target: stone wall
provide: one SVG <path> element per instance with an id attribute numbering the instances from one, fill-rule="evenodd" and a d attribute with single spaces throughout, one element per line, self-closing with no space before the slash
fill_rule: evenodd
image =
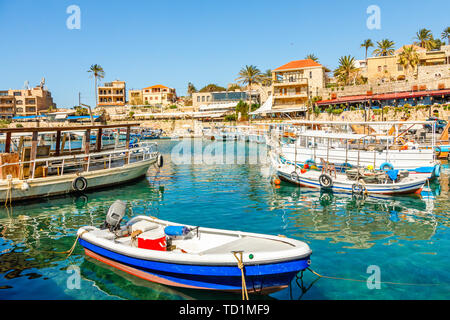
<path id="1" fill-rule="evenodd" d="M 423 73 L 422 77 L 430 80 L 408 80 L 377 84 L 377 85 L 370 84 L 350 86 L 331 88 L 323 88 L 320 95 L 324 101 L 332 98 L 332 94 L 336 94 L 336 97 L 341 97 L 357 95 L 366 95 L 368 91 L 372 91 L 373 94 L 379 94 L 406 91 L 412 91 L 413 86 L 417 86 L 418 90 L 422 86 L 426 86 L 426 90 L 436 90 L 444 88 L 449 90 L 450 86 L 450 71 L 439 68 L 428 68 L 431 67 L 437 67 L 435 66 L 428 66 L 430 67 L 425 67 L 419 72 Z M 434 75 L 439 72 L 436 70 L 441 70 L 441 77 L 436 79 Z"/>

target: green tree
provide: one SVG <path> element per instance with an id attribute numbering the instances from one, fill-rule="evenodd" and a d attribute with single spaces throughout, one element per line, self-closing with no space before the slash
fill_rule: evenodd
<path id="1" fill-rule="evenodd" d="M 251 91 L 252 89 L 252 84 L 259 84 L 263 81 L 265 77 L 257 67 L 253 65 L 246 65 L 245 67 L 241 69 L 238 75 L 240 76 L 236 79 L 236 80 L 244 85 L 248 85 L 248 90 Z M 249 104 L 249 108 L 250 108 L 251 100 L 251 96 L 252 95 L 248 94 Z M 250 109 L 249 111 L 250 114 Z"/>
<path id="2" fill-rule="evenodd" d="M 198 91 L 200 92 L 211 92 L 222 91 L 226 91 L 226 88 L 219 86 L 215 84 L 209 84 Z"/>
<path id="3" fill-rule="evenodd" d="M 414 44 L 419 46 L 428 50 L 432 50 L 434 43 L 434 39 L 432 34 L 430 30 L 423 28 L 418 31 L 415 38 L 418 41 L 414 42 Z"/>
<path id="4" fill-rule="evenodd" d="M 339 82 L 345 85 L 349 84 L 351 82 L 352 78 L 355 79 L 358 70 L 355 66 L 355 59 L 349 55 L 348 56 L 344 56 L 340 57 L 339 61 L 339 65 L 337 69 L 336 68 L 333 75 L 337 78 Z"/>
<path id="5" fill-rule="evenodd" d="M 370 47 L 374 47 L 374 45 L 371 39 L 368 39 L 364 41 L 360 46 L 360 47 L 364 47 L 365 49 L 365 60 L 367 60 L 367 56 L 368 50 Z"/>
<path id="6" fill-rule="evenodd" d="M 261 83 L 264 86 L 271 86 L 272 84 L 272 71 L 270 68 L 263 73 L 264 77 L 264 78 Z"/>
<path id="7" fill-rule="evenodd" d="M 319 61 L 318 57 L 313 54 L 308 54 L 305 58 L 305 59 L 309 59 L 315 61 L 315 62 L 319 62 Z"/>
<path id="8" fill-rule="evenodd" d="M 195 86 L 190 81 L 188 84 L 187 91 L 190 97 L 192 97 L 192 94 L 197 92 L 197 90 Z"/>
<path id="9" fill-rule="evenodd" d="M 394 54 L 394 47 L 395 43 L 392 41 L 387 39 L 383 39 L 383 40 L 377 42 L 377 50 L 376 48 L 373 52 L 374 55 L 379 56 L 389 56 Z"/>
<path id="10" fill-rule="evenodd" d="M 448 40 L 447 45 L 450 45 L 450 27 L 447 27 L 441 34 L 441 39 L 445 40 L 446 39 Z"/>
<path id="11" fill-rule="evenodd" d="M 420 59 L 419 60 L 419 55 L 416 50 L 413 46 L 403 46 L 403 51 L 399 54 L 398 63 L 402 65 L 404 67 L 406 75 L 408 73 L 408 69 L 410 66 L 413 72 L 415 68 L 419 63 Z"/>
<path id="12" fill-rule="evenodd" d="M 94 64 L 95 65 L 91 65 L 90 69 L 86 72 L 91 73 L 91 74 L 95 79 L 95 104 L 96 108 L 98 104 L 97 89 L 97 79 L 101 79 L 105 77 L 104 76 L 105 73 L 103 69 L 100 65 Z"/>

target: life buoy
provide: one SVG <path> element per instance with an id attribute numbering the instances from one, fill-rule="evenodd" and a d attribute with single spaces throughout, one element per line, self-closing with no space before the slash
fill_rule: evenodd
<path id="1" fill-rule="evenodd" d="M 332 187 L 333 183 L 333 181 L 331 177 L 327 174 L 322 174 L 319 178 L 319 182 L 321 186 L 322 187 L 327 188 Z"/>
<path id="2" fill-rule="evenodd" d="M 73 180 L 72 185 L 73 189 L 78 192 L 82 192 L 86 190 L 88 184 L 87 180 L 83 177 L 81 176 L 79 176 Z"/>
<path id="3" fill-rule="evenodd" d="M 393 170 L 394 166 L 393 168 L 393 165 L 388 162 L 385 162 L 380 165 L 380 170 L 385 171 Z"/>
<path id="4" fill-rule="evenodd" d="M 160 169 L 162 167 L 164 162 L 163 160 L 163 156 L 160 154 L 158 154 L 157 159 L 157 165 Z"/>
<path id="5" fill-rule="evenodd" d="M 290 175 L 291 180 L 296 181 L 298 181 L 299 177 L 296 171 L 293 171 Z"/>

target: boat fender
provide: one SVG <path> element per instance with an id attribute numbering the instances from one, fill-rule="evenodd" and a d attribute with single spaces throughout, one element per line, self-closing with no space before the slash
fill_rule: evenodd
<path id="1" fill-rule="evenodd" d="M 380 170 L 385 171 L 393 170 L 394 169 L 393 165 L 388 162 L 385 162 L 380 165 Z"/>
<path id="2" fill-rule="evenodd" d="M 87 180 L 83 177 L 81 176 L 79 176 L 73 180 L 72 185 L 72 186 L 75 191 L 82 192 L 86 190 L 88 184 Z"/>
<path id="3" fill-rule="evenodd" d="M 160 169 L 162 167 L 164 162 L 163 160 L 163 156 L 160 154 L 158 154 L 157 159 L 157 165 Z"/>
<path id="4" fill-rule="evenodd" d="M 435 154 L 438 158 L 440 156 L 441 152 L 441 148 L 440 147 L 436 147 L 435 150 Z"/>
<path id="5" fill-rule="evenodd" d="M 322 174 L 319 178 L 319 182 L 321 186 L 327 188 L 332 187 L 333 183 L 333 181 L 331 177 L 327 174 Z"/>
<path id="6" fill-rule="evenodd" d="M 436 166 L 435 164 L 434 171 L 434 177 L 440 177 L 441 165 L 437 164 Z"/>
<path id="7" fill-rule="evenodd" d="M 30 187 L 28 183 L 27 182 L 23 182 L 22 187 L 21 185 L 21 190 L 23 191 L 27 191 Z"/>
<path id="8" fill-rule="evenodd" d="M 362 185 L 358 183 L 354 183 L 352 186 L 352 193 L 355 194 L 362 194 L 364 189 Z"/>
<path id="9" fill-rule="evenodd" d="M 291 180 L 296 181 L 298 181 L 299 177 L 296 171 L 293 171 L 290 175 Z"/>

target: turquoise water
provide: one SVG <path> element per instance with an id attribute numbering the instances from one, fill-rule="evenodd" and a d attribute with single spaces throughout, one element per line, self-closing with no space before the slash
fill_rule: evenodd
<path id="1" fill-rule="evenodd" d="M 444 169 L 440 180 L 431 184 L 436 199 L 425 199 L 415 196 L 381 199 L 354 199 L 350 196 L 325 193 L 283 184 L 277 189 L 270 183 L 271 169 L 265 164 L 174 164 L 171 160 L 171 151 L 178 141 L 160 140 L 160 151 L 165 155 L 165 165 L 157 176 L 154 167 L 149 170 L 147 177 L 135 183 L 89 193 L 80 197 L 71 196 L 47 199 L 40 202 L 22 203 L 10 209 L 0 208 L 0 299 L 241 299 L 239 295 L 171 288 L 146 282 L 86 258 L 79 244 L 69 259 L 62 252 L 68 250 L 74 242 L 76 231 L 82 225 L 101 225 L 108 207 L 117 199 L 127 200 L 132 208 L 128 216 L 147 214 L 163 219 L 199 226 L 272 234 L 280 234 L 307 242 L 313 251 L 311 268 L 322 275 L 359 280 L 361 282 L 320 278 L 307 271 L 302 278 L 292 282 L 290 287 L 267 297 L 250 296 L 254 299 L 450 299 L 450 278 L 448 267 L 450 261 L 449 168 Z M 395 284 L 381 284 L 381 289 L 369 289 L 365 280 L 372 274 L 367 272 L 369 266 L 378 266 L 381 282 L 411 283 L 415 285 Z M 236 153 L 248 152 L 261 145 L 236 143 Z M 73 268 L 79 268 L 81 279 L 78 286 L 71 285 Z"/>

